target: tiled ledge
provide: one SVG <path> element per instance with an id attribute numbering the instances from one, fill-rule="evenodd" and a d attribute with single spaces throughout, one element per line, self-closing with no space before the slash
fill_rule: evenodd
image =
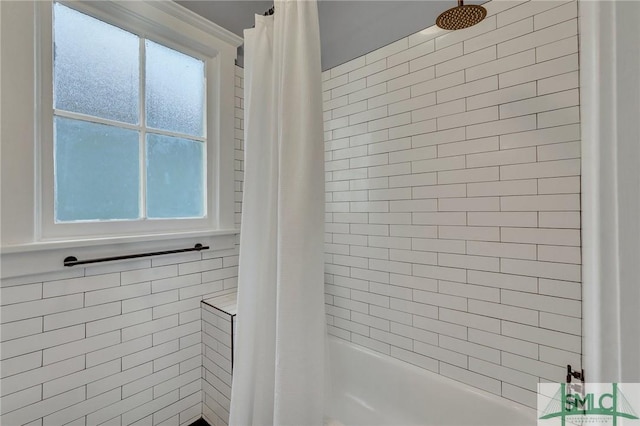
<path id="1" fill-rule="evenodd" d="M 203 392 L 203 417 L 213 426 L 228 425 L 231 393 L 234 341 L 236 328 L 237 292 L 230 293 L 201 301 L 202 324 L 203 366 L 202 386 Z"/>

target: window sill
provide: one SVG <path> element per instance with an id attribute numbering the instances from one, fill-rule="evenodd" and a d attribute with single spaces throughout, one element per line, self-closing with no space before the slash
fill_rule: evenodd
<path id="1" fill-rule="evenodd" d="M 38 242 L 3 246 L 0 249 L 2 255 L 7 254 L 22 253 L 47 250 L 68 249 L 97 246 L 115 244 L 123 244 L 153 241 L 161 241 L 190 238 L 221 236 L 224 235 L 234 235 L 239 233 L 239 229 L 231 229 L 227 230 L 196 231 L 190 232 L 154 234 L 135 236 L 100 237 L 89 239 L 55 240 L 43 240 Z"/>
<path id="2" fill-rule="evenodd" d="M 209 251 L 225 250 L 234 248 L 239 230 L 235 229 L 221 230 L 201 231 L 130 236 L 104 237 L 89 239 L 55 240 L 5 246 L 0 249 L 2 261 L 1 278 L 5 278 L 46 273 L 80 268 L 84 266 L 63 267 L 63 259 L 71 255 L 81 259 L 104 257 L 160 251 L 192 247 L 197 243 L 210 246 Z M 129 260 L 120 260 L 124 262 Z"/>

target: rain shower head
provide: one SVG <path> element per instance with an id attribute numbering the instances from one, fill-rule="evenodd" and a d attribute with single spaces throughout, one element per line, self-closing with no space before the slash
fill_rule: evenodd
<path id="1" fill-rule="evenodd" d="M 458 0 L 458 6 L 447 10 L 439 15 L 436 21 L 436 25 L 442 29 L 451 30 L 457 30 L 470 27 L 482 21 L 488 13 L 484 7 L 477 5 L 464 5 L 462 0 Z"/>

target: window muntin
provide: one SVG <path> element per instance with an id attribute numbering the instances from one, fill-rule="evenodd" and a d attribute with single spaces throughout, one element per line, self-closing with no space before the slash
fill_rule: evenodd
<path id="1" fill-rule="evenodd" d="M 91 221 L 202 218 L 207 216 L 205 99 L 206 86 L 204 61 L 143 38 L 55 2 L 54 7 L 54 151 L 55 201 L 54 214 L 56 223 Z"/>

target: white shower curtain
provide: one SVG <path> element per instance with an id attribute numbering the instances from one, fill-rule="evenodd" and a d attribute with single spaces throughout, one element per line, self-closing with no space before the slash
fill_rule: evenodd
<path id="1" fill-rule="evenodd" d="M 324 153 L 322 111 L 320 49 L 317 5 L 315 1 L 280 0 L 275 2 L 275 16 L 256 16 L 255 28 L 245 31 L 245 173 L 239 268 L 238 301 L 238 324 L 230 416 L 230 425 L 321 425 L 323 418 L 324 343 L 325 335 L 323 257 L 324 207 Z"/>

